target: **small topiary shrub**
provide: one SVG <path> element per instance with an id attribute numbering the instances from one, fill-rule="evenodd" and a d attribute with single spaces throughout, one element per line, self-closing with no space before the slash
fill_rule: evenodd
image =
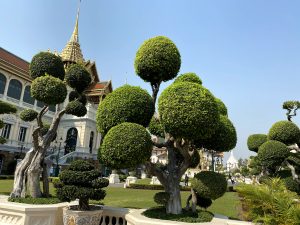
<path id="1" fill-rule="evenodd" d="M 140 125 L 132 123 L 122 123 L 116 126 L 109 130 L 107 134 L 104 138 L 102 145 L 100 146 L 100 150 L 98 154 L 99 160 L 107 166 L 114 169 L 121 169 L 134 167 L 144 162 L 150 158 L 152 149 L 152 143 L 150 135 L 144 127 Z"/>
<path id="2" fill-rule="evenodd" d="M 60 57 L 53 54 L 49 52 L 40 52 L 33 57 L 29 66 L 29 70 L 30 76 L 34 79 L 39 78 L 37 77 L 45 76 L 45 74 L 48 74 L 61 80 L 64 80 L 65 72 L 63 63 Z"/>
<path id="3" fill-rule="evenodd" d="M 209 198 L 201 197 L 198 193 L 197 195 L 197 206 L 198 206 L 205 209 L 205 210 L 209 207 L 211 206 L 212 202 L 213 201 Z"/>
<path id="4" fill-rule="evenodd" d="M 202 171 L 194 176 L 194 179 L 192 179 L 191 185 L 194 190 L 199 194 L 199 196 L 215 200 L 216 199 L 220 197 L 226 192 L 227 186 L 227 182 L 225 176 L 222 174 L 210 171 Z"/>
<path id="5" fill-rule="evenodd" d="M 88 71 L 81 65 L 77 64 L 72 64 L 68 69 L 66 73 L 65 79 L 67 84 L 71 87 L 75 89 L 79 93 L 81 93 L 90 85 L 91 81 L 91 77 Z"/>
<path id="6" fill-rule="evenodd" d="M 296 192 L 299 196 L 300 192 L 300 184 L 294 180 L 293 179 L 291 176 L 289 177 L 287 177 L 283 179 L 284 182 L 286 187 L 289 191 Z"/>
<path id="7" fill-rule="evenodd" d="M 109 183 L 107 179 L 103 178 L 100 178 L 100 172 L 97 170 L 95 170 L 93 165 L 83 160 L 77 160 L 72 162 L 69 168 L 63 171 L 59 174 L 59 178 L 61 182 L 58 186 L 56 191 L 57 193 L 57 197 L 62 201 L 67 201 L 69 202 L 78 198 L 79 200 L 79 210 L 89 210 L 89 199 L 98 200 L 102 200 L 105 196 L 105 191 L 101 188 L 107 187 Z"/>
<path id="8" fill-rule="evenodd" d="M 292 122 L 290 121 L 279 121 L 272 125 L 272 126 L 269 131 L 268 136 L 269 139 L 279 141 L 287 145 L 298 143 L 299 143 L 300 139 L 300 130 L 298 126 Z"/>
<path id="9" fill-rule="evenodd" d="M 99 132 L 104 135 L 113 127 L 123 122 L 127 122 L 136 123 L 141 125 L 147 127 L 154 113 L 154 109 L 153 100 L 151 96 L 147 92 L 147 91 L 138 87 L 128 85 L 124 85 L 108 95 L 98 107 L 97 116 L 97 127 Z"/>
<path id="10" fill-rule="evenodd" d="M 281 164 L 284 160 L 289 154 L 289 150 L 286 145 L 281 142 L 273 140 L 271 140 L 266 142 L 259 147 L 258 155 L 257 156 L 259 161 L 261 165 L 266 167 L 267 168 L 271 169 L 277 166 L 280 166 Z"/>
<path id="11" fill-rule="evenodd" d="M 186 73 L 182 74 L 175 79 L 174 83 L 183 82 L 189 82 L 196 83 L 202 85 L 202 81 L 196 74 L 196 73 L 189 72 L 191 73 Z"/>
<path id="12" fill-rule="evenodd" d="M 158 37 L 151 38 L 145 41 L 141 46 L 137 52 L 134 65 L 136 73 L 144 80 L 151 83 L 151 84 L 158 83 L 162 81 L 167 81 L 174 78 L 177 74 L 180 68 L 181 63 L 181 59 L 180 54 L 176 46 L 169 38 L 161 36 L 156 36 Z"/>
<path id="13" fill-rule="evenodd" d="M 154 201 L 159 205 L 161 205 L 166 206 L 170 198 L 170 197 L 169 193 L 165 192 L 157 192 L 154 196 Z"/>
<path id="14" fill-rule="evenodd" d="M 23 110 L 22 110 L 20 114 L 20 118 L 24 121 L 29 122 L 27 121 L 32 121 L 37 118 L 38 114 L 39 113 L 34 110 L 30 109 L 25 109 Z"/>
<path id="15" fill-rule="evenodd" d="M 67 95 L 67 90 L 66 86 L 63 81 L 57 78 L 47 75 L 45 76 L 39 77 L 34 80 L 33 81 L 31 87 L 31 95 L 36 99 L 48 105 L 55 105 L 64 102 L 65 99 Z"/>
<path id="16" fill-rule="evenodd" d="M 253 134 L 248 137 L 247 144 L 249 150 L 256 152 L 258 152 L 259 147 L 268 140 L 268 139 L 267 135 L 263 134 Z"/>
<path id="17" fill-rule="evenodd" d="M 17 108 L 14 106 L 8 103 L 4 102 L 0 100 L 0 114 L 6 114 L 15 113 L 17 112 Z"/>

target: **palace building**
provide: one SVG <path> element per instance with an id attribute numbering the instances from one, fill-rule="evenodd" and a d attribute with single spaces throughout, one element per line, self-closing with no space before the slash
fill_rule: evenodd
<path id="1" fill-rule="evenodd" d="M 90 73 L 92 77 L 92 83 L 85 93 L 88 99 L 87 108 L 87 114 L 83 117 L 78 117 L 70 115 L 64 115 L 59 126 L 56 140 L 52 144 L 48 152 L 47 158 L 53 161 L 53 164 L 62 166 L 67 165 L 73 160 L 79 158 L 97 160 L 97 152 L 100 145 L 101 135 L 96 129 L 96 113 L 98 106 L 108 93 L 112 93 L 112 85 L 111 81 L 100 81 L 95 61 L 85 60 L 83 57 L 79 42 L 78 30 L 79 10 L 76 19 L 75 27 L 70 39 L 60 54 L 66 69 L 72 64 L 77 63 L 83 64 Z M 36 122 L 24 122 L 19 117 L 19 113 L 24 109 L 33 109 L 40 112 L 44 104 L 32 98 L 30 94 L 30 87 L 32 80 L 29 74 L 29 63 L 21 58 L 0 47 L 0 100 L 7 102 L 16 106 L 18 110 L 16 114 L 10 114 L 0 115 L 6 125 L 0 131 L 0 135 L 8 140 L 6 143 L 0 146 L 0 174 L 5 174 L 12 173 L 17 159 L 22 158 L 32 145 L 32 132 L 37 125 Z M 51 106 L 43 118 L 46 122 L 50 124 L 55 113 L 55 106 Z M 62 104 L 66 105 L 68 100 Z"/>

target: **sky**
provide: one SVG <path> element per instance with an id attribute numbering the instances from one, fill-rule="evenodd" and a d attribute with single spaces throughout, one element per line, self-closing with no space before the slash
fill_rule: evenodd
<path id="1" fill-rule="evenodd" d="M 112 80 L 114 90 L 125 84 L 135 85 L 151 91 L 149 84 L 144 82 L 135 74 L 134 67 L 135 54 L 140 45 L 149 38 L 160 35 L 169 37 L 176 45 L 180 51 L 182 63 L 179 74 L 187 72 L 194 72 L 203 80 L 203 85 L 226 104 L 230 118 L 237 130 L 238 140 L 234 153 L 236 158 L 246 158 L 254 154 L 247 149 L 247 139 L 250 134 L 259 133 L 267 133 L 272 124 L 280 120 L 286 120 L 285 112 L 282 108 L 282 103 L 287 100 L 299 100 L 300 68 L 300 1 L 286 0 L 251 0 L 245 1 L 233 0 L 136 0 L 82 0 L 80 4 L 79 31 L 79 39 L 84 58 L 96 61 L 99 76 L 101 80 Z M 0 46 L 5 49 L 28 61 L 38 52 L 48 50 L 61 52 L 69 39 L 74 28 L 77 9 L 79 4 L 78 0 L 10 0 L 0 2 Z M 169 81 L 161 85 L 161 91 L 173 82 Z M 295 117 L 294 122 L 299 124 L 300 118 Z"/>

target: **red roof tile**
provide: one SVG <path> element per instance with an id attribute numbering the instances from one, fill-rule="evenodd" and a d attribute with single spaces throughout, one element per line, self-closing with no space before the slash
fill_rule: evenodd
<path id="1" fill-rule="evenodd" d="M 15 66 L 28 72 L 29 70 L 29 63 L 26 61 L 15 55 L 0 47 L 0 59 L 1 59 L 9 63 L 14 65 Z"/>

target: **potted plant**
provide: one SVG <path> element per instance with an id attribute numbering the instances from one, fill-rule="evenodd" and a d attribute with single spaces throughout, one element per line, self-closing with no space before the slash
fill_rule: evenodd
<path id="1" fill-rule="evenodd" d="M 109 183 L 107 179 L 103 178 L 100 178 L 100 171 L 96 170 L 92 164 L 83 160 L 77 160 L 72 162 L 69 168 L 63 171 L 59 175 L 60 183 L 56 184 L 57 192 L 57 196 L 60 200 L 69 202 L 76 199 L 79 199 L 79 205 L 75 205 L 69 206 L 64 208 L 63 213 L 63 217 L 64 225 L 74 224 L 75 225 L 83 225 L 87 224 L 92 225 L 99 225 L 101 217 L 103 210 L 101 206 L 89 206 L 89 199 L 97 200 L 101 200 L 105 197 L 106 193 L 102 188 L 108 186 Z"/>

